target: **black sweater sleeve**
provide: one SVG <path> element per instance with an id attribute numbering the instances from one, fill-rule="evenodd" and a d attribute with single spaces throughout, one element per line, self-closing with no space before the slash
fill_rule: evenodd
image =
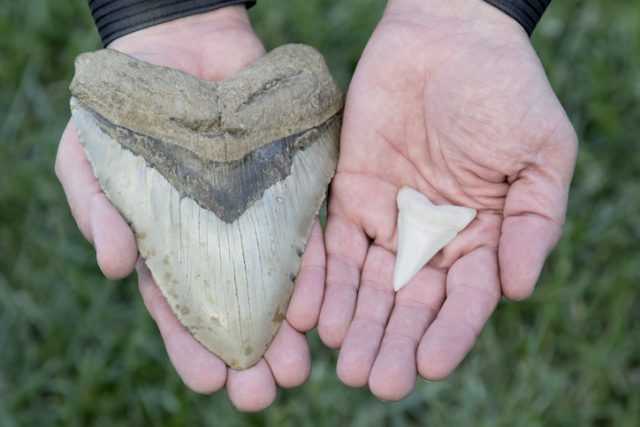
<path id="1" fill-rule="evenodd" d="M 503 11 L 517 21 L 526 31 L 528 35 L 531 35 L 535 27 L 545 11 L 551 0 L 484 0 L 488 3 Z"/>
<path id="2" fill-rule="evenodd" d="M 104 46 L 117 38 L 137 30 L 182 17 L 204 12 L 231 5 L 244 4 L 248 7 L 255 5 L 255 0 L 88 0 L 89 6 L 95 23 L 98 30 Z"/>

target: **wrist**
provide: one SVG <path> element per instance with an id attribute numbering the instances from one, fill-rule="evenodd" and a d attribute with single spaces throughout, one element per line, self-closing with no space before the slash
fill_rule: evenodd
<path id="1" fill-rule="evenodd" d="M 179 18 L 141 29 L 127 34 L 112 41 L 108 47 L 118 50 L 125 49 L 131 45 L 155 44 L 160 43 L 167 45 L 186 46 L 195 42 L 199 43 L 204 40 L 220 42 L 226 32 L 232 31 L 253 32 L 245 7 L 240 5 L 236 5 Z"/>
<path id="2" fill-rule="evenodd" d="M 113 41 L 108 47 L 130 55 L 147 62 L 179 69 L 209 80 L 217 80 L 233 73 L 264 53 L 264 49 L 251 25 L 244 5 L 226 7 L 203 13 L 183 17 L 132 32 Z"/>
<path id="3" fill-rule="evenodd" d="M 486 29 L 495 28 L 524 33 L 523 29 L 518 22 L 502 11 L 482 0 L 388 0 L 383 18 L 392 19 L 405 19 L 412 22 L 419 23 L 432 24 L 437 27 L 450 27 L 453 31 L 457 28 L 466 31 L 473 29 Z"/>
<path id="4" fill-rule="evenodd" d="M 90 0 L 89 5 L 93 18 L 103 43 L 106 46 L 114 40 L 135 31 L 185 17 L 239 4 L 249 7 L 255 4 L 255 0 L 182 0 L 178 1 L 136 0 Z"/>
<path id="5" fill-rule="evenodd" d="M 550 3 L 552 0 L 484 0 L 484 1 L 505 13 L 519 23 L 527 33 L 530 36 Z"/>

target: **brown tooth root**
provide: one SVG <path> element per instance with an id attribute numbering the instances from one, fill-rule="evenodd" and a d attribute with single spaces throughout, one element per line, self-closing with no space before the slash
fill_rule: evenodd
<path id="1" fill-rule="evenodd" d="M 80 56 L 76 64 L 76 75 L 71 85 L 73 118 L 93 170 L 106 195 L 136 231 L 138 247 L 165 297 L 170 297 L 172 310 L 198 341 L 232 367 L 240 370 L 252 366 L 261 358 L 285 316 L 276 315 L 287 306 L 308 235 L 336 166 L 343 97 L 329 74 L 320 54 L 303 45 L 286 45 L 266 55 L 229 80 L 217 83 L 205 82 L 179 71 L 147 64 L 108 49 Z"/>

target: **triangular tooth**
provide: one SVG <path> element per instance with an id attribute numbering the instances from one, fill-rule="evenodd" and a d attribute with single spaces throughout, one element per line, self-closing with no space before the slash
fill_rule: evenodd
<path id="1" fill-rule="evenodd" d="M 473 220 L 476 214 L 475 209 L 451 205 L 436 206 L 431 203 L 426 196 L 408 187 L 404 187 L 398 192 L 397 201 L 399 211 L 398 218 L 398 248 L 393 279 L 394 290 L 398 291 L 408 283 L 429 261 L 433 257 Z"/>
<path id="2" fill-rule="evenodd" d="M 394 290 L 398 291 L 410 281 L 424 266 L 433 256 L 457 235 L 456 231 L 440 231 L 421 228 L 421 225 L 405 215 L 401 215 L 398 222 L 399 232 L 399 244 L 394 274 L 393 284 Z"/>
<path id="3" fill-rule="evenodd" d="M 200 343 L 234 369 L 247 369 L 259 361 L 284 319 L 309 233 L 337 164 L 342 97 L 319 53 L 306 46 L 290 45 L 276 49 L 239 72 L 234 78 L 215 83 L 202 81 L 176 70 L 146 64 L 109 49 L 79 57 L 72 87 L 72 115 L 88 159 L 105 194 L 134 229 L 139 251 L 176 317 Z"/>

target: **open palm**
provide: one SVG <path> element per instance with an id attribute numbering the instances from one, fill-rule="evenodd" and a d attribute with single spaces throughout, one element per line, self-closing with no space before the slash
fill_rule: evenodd
<path id="1" fill-rule="evenodd" d="M 56 162 L 56 172 L 65 190 L 73 215 L 85 237 L 95 245 L 99 265 L 104 273 L 111 278 L 125 278 L 136 266 L 140 290 L 146 306 L 158 326 L 171 361 L 183 381 L 193 390 L 202 393 L 211 393 L 225 387 L 233 404 L 240 410 L 251 411 L 262 409 L 270 405 L 275 398 L 276 386 L 292 387 L 304 383 L 310 372 L 310 357 L 304 333 L 315 326 L 319 312 L 324 279 L 324 250 L 322 234 L 317 220 L 312 230 L 286 318 L 264 357 L 256 366 L 243 371 L 235 371 L 227 368 L 223 362 L 200 345 L 174 315 L 142 260 L 138 260 L 138 252 L 132 231 L 125 221 L 109 202 L 95 178 L 72 122 L 70 122 L 61 139 Z M 243 6 L 234 6 L 165 23 L 130 34 L 114 41 L 110 47 L 151 63 L 176 68 L 207 80 L 217 81 L 230 77 L 264 53 L 264 48 L 251 28 Z"/>
<path id="2" fill-rule="evenodd" d="M 450 374 L 473 346 L 476 338 L 502 295 L 518 300 L 530 295 L 547 256 L 561 235 L 569 185 L 577 152 L 574 131 L 548 83 L 542 67 L 523 30 L 513 20 L 483 3 L 475 17 L 463 18 L 432 11 L 426 16 L 391 5 L 371 38 L 358 65 L 347 95 L 338 170 L 332 185 L 326 234 L 327 256 L 327 286 L 319 324 L 320 336 L 327 345 L 341 348 L 337 372 L 342 381 L 351 386 L 368 385 L 377 396 L 390 400 L 401 399 L 413 389 L 417 372 L 426 379 L 438 380 Z M 396 295 L 391 284 L 397 246 L 397 193 L 402 186 L 411 186 L 437 204 L 455 204 L 478 209 L 477 218 Z"/>

